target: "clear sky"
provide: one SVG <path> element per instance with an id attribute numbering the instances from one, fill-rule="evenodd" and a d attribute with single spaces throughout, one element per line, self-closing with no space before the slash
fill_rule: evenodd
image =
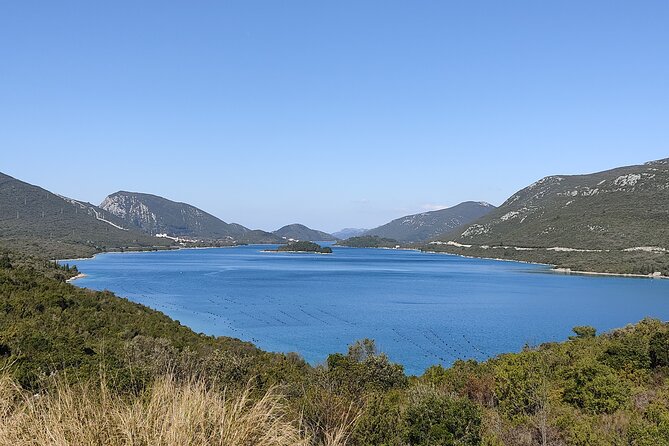
<path id="1" fill-rule="evenodd" d="M 195 205 L 229 222 L 270 230 L 295 221 L 330 232 L 345 227 L 373 227 L 399 216 L 469 200 L 484 200 L 497 205 L 517 190 L 548 174 L 585 173 L 669 156 L 669 1 L 564 0 L 416 1 L 135 1 L 0 1 L 0 171 L 68 196 L 97 204 L 108 194 L 121 189 L 153 193 Z"/>

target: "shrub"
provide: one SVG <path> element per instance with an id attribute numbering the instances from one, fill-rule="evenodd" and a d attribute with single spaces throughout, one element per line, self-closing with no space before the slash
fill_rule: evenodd
<path id="1" fill-rule="evenodd" d="M 629 390 L 621 381 L 611 368 L 594 360 L 587 360 L 577 365 L 568 372 L 564 396 L 564 400 L 574 406 L 596 414 L 605 413 L 610 414 L 622 406 L 628 398 Z"/>
<path id="2" fill-rule="evenodd" d="M 596 328 L 589 326 L 577 326 L 572 329 L 576 336 L 571 336 L 570 339 L 593 338 L 596 336 Z"/>
<path id="3" fill-rule="evenodd" d="M 495 368 L 495 396 L 498 402 L 498 407 L 501 413 L 510 419 L 521 418 L 525 416 L 533 415 L 543 408 L 547 403 L 548 385 L 548 373 L 544 356 L 535 351 L 526 351 L 521 355 L 509 355 L 502 358 Z"/>
<path id="4" fill-rule="evenodd" d="M 405 415 L 405 420 L 407 428 L 407 434 L 406 439 L 409 444 L 418 446 L 479 445 L 481 441 L 481 413 L 478 406 L 466 399 L 440 393 L 433 388 L 420 387 L 415 389 Z"/>
<path id="5" fill-rule="evenodd" d="M 392 363 L 385 354 L 377 352 L 374 340 L 364 339 L 350 346 L 348 355 L 336 354 L 329 355 L 327 361 L 327 373 L 341 389 L 346 391 L 350 394 L 359 394 L 365 391 L 385 391 L 395 388 L 405 387 L 408 382 L 401 365 Z"/>
<path id="6" fill-rule="evenodd" d="M 652 368 L 661 367 L 669 367 L 669 332 L 658 332 L 653 335 L 650 340 L 649 349 L 650 364 Z"/>
<path id="7" fill-rule="evenodd" d="M 373 394 L 366 402 L 357 423 L 351 439 L 353 444 L 360 446 L 405 446 L 404 439 L 406 435 L 406 426 L 403 418 L 405 394 L 401 391 L 393 391 L 383 394 Z"/>

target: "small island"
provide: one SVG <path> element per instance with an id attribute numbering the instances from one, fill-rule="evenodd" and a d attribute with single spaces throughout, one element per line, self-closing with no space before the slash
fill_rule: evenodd
<path id="1" fill-rule="evenodd" d="M 307 253 L 331 254 L 333 250 L 329 247 L 323 247 L 316 243 L 308 241 L 295 241 L 279 247 L 274 251 L 279 252 Z"/>
<path id="2" fill-rule="evenodd" d="M 396 248 L 400 246 L 400 244 L 397 240 L 375 236 L 360 236 L 356 237 L 353 237 L 343 240 L 338 241 L 336 245 L 341 246 L 361 248 Z"/>

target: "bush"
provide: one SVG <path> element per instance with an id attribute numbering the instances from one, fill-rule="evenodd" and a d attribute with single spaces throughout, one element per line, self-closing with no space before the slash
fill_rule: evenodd
<path id="1" fill-rule="evenodd" d="M 419 446 L 479 445 L 481 441 L 481 413 L 478 406 L 466 399 L 442 394 L 432 388 L 416 388 L 412 400 L 406 412 L 405 419 L 407 430 L 406 440 L 409 444 Z"/>
<path id="2" fill-rule="evenodd" d="M 405 393 L 398 391 L 392 391 L 388 393 L 372 395 L 366 403 L 356 425 L 352 438 L 352 443 L 358 446 L 404 446 L 406 442 L 402 441 L 406 436 L 406 426 L 403 418 Z"/>
<path id="3" fill-rule="evenodd" d="M 11 261 L 9 255 L 5 252 L 4 254 L 0 256 L 0 269 L 11 269 L 12 267 Z"/>
<path id="4" fill-rule="evenodd" d="M 589 326 L 577 326 L 572 329 L 576 336 L 571 336 L 570 339 L 593 338 L 596 336 L 596 328 Z"/>
<path id="5" fill-rule="evenodd" d="M 621 381 L 611 368 L 596 361 L 590 360 L 577 365 L 568 373 L 566 386 L 564 394 L 564 400 L 574 406 L 596 414 L 605 413 L 609 414 L 614 412 L 624 404 L 628 397 L 629 389 Z"/>
<path id="6" fill-rule="evenodd" d="M 649 349 L 650 364 L 652 368 L 663 367 L 669 367 L 669 332 L 658 332 L 653 335 L 650 340 Z"/>
<path id="7" fill-rule="evenodd" d="M 526 351 L 521 355 L 509 355 L 502 358 L 495 369 L 495 394 L 500 412 L 509 418 L 514 419 L 535 414 L 546 404 L 548 379 L 545 358 L 539 352 L 531 351 Z"/>
<path id="8" fill-rule="evenodd" d="M 369 339 L 364 339 L 350 346 L 348 355 L 336 354 L 329 355 L 327 361 L 327 374 L 342 389 L 353 395 L 357 395 L 365 391 L 387 391 L 391 389 L 405 387 L 408 382 L 401 365 L 392 363 L 385 354 L 377 352 L 374 341 Z"/>

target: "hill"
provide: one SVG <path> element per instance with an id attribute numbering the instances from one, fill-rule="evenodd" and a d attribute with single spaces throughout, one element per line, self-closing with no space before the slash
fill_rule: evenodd
<path id="1" fill-rule="evenodd" d="M 0 225 L 1 243 L 4 247 L 49 257 L 56 258 L 67 256 L 87 256 L 105 250 L 164 248 L 171 245 L 171 241 L 152 237 L 131 228 L 121 220 L 97 206 L 58 195 L 42 188 L 19 180 L 0 172 Z"/>
<path id="2" fill-rule="evenodd" d="M 440 245 L 440 249 L 460 253 L 546 262 L 569 268 L 584 268 L 590 271 L 633 273 L 644 274 L 669 271 L 669 158 L 640 165 L 623 167 L 591 174 L 550 176 L 542 179 L 514 194 L 498 208 L 458 233 L 452 233 L 430 246 Z"/>
<path id="3" fill-rule="evenodd" d="M 168 236 L 191 239 L 224 241 L 231 244 L 238 243 L 279 243 L 281 239 L 268 232 L 249 229 L 241 225 L 233 223 L 227 223 L 212 215 L 200 209 L 188 204 L 169 200 L 159 196 L 143 193 L 120 191 L 106 197 L 100 207 L 125 222 L 125 224 L 152 235 L 163 234 Z"/>
<path id="4" fill-rule="evenodd" d="M 345 228 L 341 230 L 331 234 L 338 239 L 344 240 L 353 237 L 361 235 L 369 229 L 359 228 Z"/>
<path id="5" fill-rule="evenodd" d="M 320 231 L 308 228 L 309 227 L 299 224 L 290 224 L 272 232 L 276 235 L 284 239 L 290 240 L 311 241 L 335 241 L 338 239 L 330 234 Z"/>
<path id="6" fill-rule="evenodd" d="M 333 250 L 329 247 L 323 247 L 316 243 L 308 241 L 296 241 L 283 245 L 279 246 L 276 250 L 278 252 L 306 253 L 312 253 L 331 254 Z"/>
<path id="7" fill-rule="evenodd" d="M 375 236 L 362 235 L 364 236 L 353 237 L 343 240 L 338 241 L 335 245 L 341 246 L 361 248 L 394 248 L 400 245 L 397 240 Z"/>
<path id="8" fill-rule="evenodd" d="M 164 365 L 185 366 L 186 362 L 179 363 L 186 358 L 203 360 L 219 350 L 241 355 L 257 356 L 263 354 L 251 344 L 236 339 L 223 337 L 215 338 L 198 334 L 159 312 L 118 297 L 108 291 L 95 291 L 77 288 L 65 282 L 65 278 L 76 273 L 75 269 L 12 253 L 0 268 L 0 287 L 4 308 L 0 315 L 0 361 L 5 355 L 13 359 L 13 372 L 24 387 L 33 388 L 50 374 L 63 370 L 73 377 L 79 376 L 94 377 L 104 361 L 110 375 L 126 386 L 133 380 L 141 380 Z M 123 372 L 128 367 L 135 367 L 135 375 Z M 23 307 L 27 311 L 12 311 Z"/>
<path id="9" fill-rule="evenodd" d="M 434 239 L 450 231 L 457 230 L 493 211 L 495 207 L 487 203 L 468 201 L 449 208 L 405 216 L 373 229 L 366 231 L 364 235 L 376 236 L 394 239 L 403 242 L 422 242 Z"/>

